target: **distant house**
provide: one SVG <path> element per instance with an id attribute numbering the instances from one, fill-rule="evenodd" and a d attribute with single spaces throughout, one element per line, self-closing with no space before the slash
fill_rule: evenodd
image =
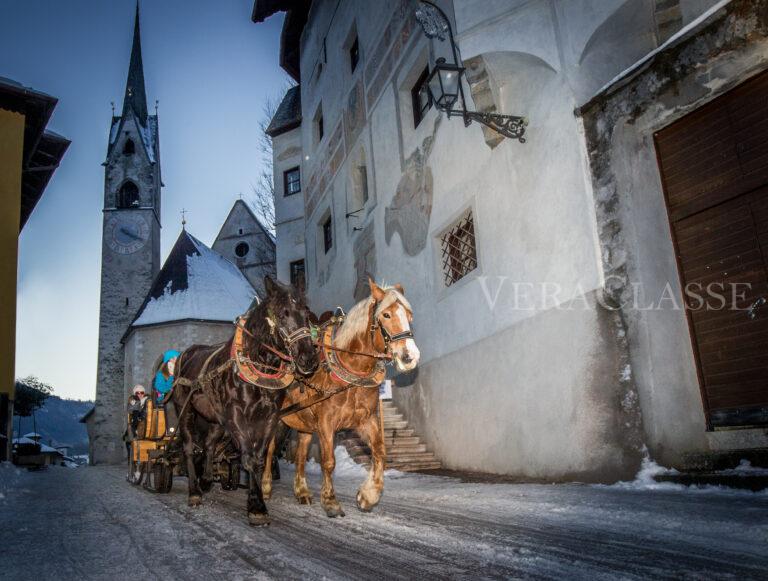
<path id="1" fill-rule="evenodd" d="M 13 439 L 12 454 L 14 464 L 21 466 L 32 467 L 40 467 L 59 464 L 63 461 L 65 456 L 61 451 L 40 442 L 40 435 L 36 433 L 31 433 L 21 437 Z"/>

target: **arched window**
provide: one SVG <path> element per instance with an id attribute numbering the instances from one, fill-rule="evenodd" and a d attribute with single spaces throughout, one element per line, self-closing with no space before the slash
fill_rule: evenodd
<path id="1" fill-rule="evenodd" d="M 139 207 L 139 191 L 137 186 L 131 181 L 128 181 L 123 184 L 118 193 L 117 200 L 117 207 L 123 209 L 135 207 Z"/>
<path id="2" fill-rule="evenodd" d="M 135 152 L 135 145 L 132 139 L 127 139 L 124 145 L 123 152 L 124 155 L 133 155 Z"/>

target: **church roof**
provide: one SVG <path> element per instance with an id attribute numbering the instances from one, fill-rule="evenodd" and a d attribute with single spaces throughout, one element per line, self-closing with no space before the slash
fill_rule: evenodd
<path id="1" fill-rule="evenodd" d="M 146 126 L 147 117 L 148 115 L 141 49 L 139 14 L 139 6 L 137 2 L 135 19 L 133 40 L 131 56 L 123 105 L 123 117 L 130 107 L 135 115 L 142 125 Z"/>
<path id="2" fill-rule="evenodd" d="M 158 123 L 157 116 L 148 114 L 146 93 L 143 69 L 140 34 L 139 8 L 137 3 L 136 10 L 133 41 L 131 55 L 121 116 L 113 116 L 110 131 L 108 147 L 108 156 L 111 151 L 123 126 L 125 120 L 129 117 L 130 112 L 137 121 L 137 127 L 141 137 L 141 142 L 149 160 L 153 164 L 157 162 L 156 155 L 158 140 Z"/>
<path id="3" fill-rule="evenodd" d="M 129 329 L 149 325 L 188 320 L 209 321 L 232 321 L 247 310 L 256 295 L 255 290 L 237 267 L 221 255 L 209 248 L 183 229 L 180 235 L 154 282 L 150 291 Z"/>
<path id="4" fill-rule="evenodd" d="M 289 88 L 265 131 L 270 137 L 274 137 L 298 127 L 301 123 L 302 119 L 300 85 Z"/>

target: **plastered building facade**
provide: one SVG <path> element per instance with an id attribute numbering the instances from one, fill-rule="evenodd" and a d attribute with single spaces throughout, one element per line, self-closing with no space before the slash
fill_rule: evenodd
<path id="1" fill-rule="evenodd" d="M 364 298 L 366 277 L 403 285 L 414 309 L 416 337 L 422 356 L 417 374 L 396 378 L 395 401 L 447 467 L 557 480 L 608 481 L 634 476 L 645 452 L 666 463 L 684 468 L 721 451 L 766 446 L 766 433 L 760 426 L 740 426 L 738 431 L 716 431 L 706 415 L 685 311 L 661 300 L 667 283 L 683 300 L 653 146 L 653 132 L 765 69 L 765 2 L 614 0 L 500 0 L 437 2 L 449 17 L 465 73 L 467 108 L 528 117 L 525 144 L 505 138 L 475 122 L 468 127 L 430 107 L 418 113 L 414 89 L 439 56 L 451 61 L 450 44 L 426 37 L 414 15 L 419 2 L 361 3 L 344 0 L 289 4 L 255 2 L 253 19 L 257 22 L 286 9 L 280 63 L 300 84 L 303 215 L 308 297 L 317 312 Z M 475 262 L 454 281 L 454 255 L 444 245 L 471 222 Z M 621 293 L 642 284 L 642 300 L 659 308 L 642 313 L 622 307 Z M 653 56 L 675 54 L 687 45 L 689 63 L 678 71 L 676 61 Z M 277 231 L 278 258 L 288 237 Z M 708 30 L 724 27 L 717 39 L 707 41 Z M 638 73 L 640 81 L 617 90 Z"/>

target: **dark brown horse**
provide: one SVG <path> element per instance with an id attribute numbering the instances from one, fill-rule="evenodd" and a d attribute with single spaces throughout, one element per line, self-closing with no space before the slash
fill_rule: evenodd
<path id="1" fill-rule="evenodd" d="M 312 399 L 335 394 L 303 410 L 285 416 L 282 421 L 299 432 L 294 491 L 297 501 L 310 505 L 312 496 L 305 479 L 305 464 L 313 432 L 318 434 L 321 451 L 323 479 L 321 493 L 321 504 L 329 517 L 344 516 L 344 512 L 335 496 L 332 477 L 335 466 L 333 445 L 335 433 L 342 429 L 354 429 L 371 448 L 372 464 L 368 477 L 357 492 L 358 509 L 369 511 L 378 504 L 384 487 L 383 475 L 386 456 L 384 439 L 377 413 L 379 401 L 378 386 L 384 378 L 383 360 L 393 360 L 400 371 L 411 371 L 418 363 L 420 355 L 411 331 L 412 311 L 400 285 L 382 288 L 370 280 L 371 296 L 355 305 L 340 324 L 327 327 L 321 339 L 325 363 L 307 382 L 306 390 L 292 389 L 285 399 L 284 408 L 311 403 Z M 274 440 L 270 444 L 262 488 L 267 498 L 271 495 L 271 460 L 275 446 Z"/>
<path id="2" fill-rule="evenodd" d="M 308 312 L 302 294 L 267 277 L 265 281 L 266 295 L 263 301 L 252 306 L 246 315 L 238 319 L 233 338 L 222 344 L 210 346 L 195 345 L 185 350 L 178 359 L 173 401 L 177 411 L 189 483 L 189 506 L 197 506 L 201 503 L 203 490 L 210 487 L 213 476 L 213 450 L 224 434 L 228 435 L 239 450 L 241 464 L 251 477 L 247 503 L 248 521 L 254 525 L 267 525 L 269 520 L 261 489 L 261 484 L 267 447 L 274 435 L 287 386 L 293 382 L 295 374 L 311 374 L 318 367 L 318 356 L 309 331 L 307 318 Z M 195 422 L 200 416 L 210 424 L 202 448 L 205 458 L 202 464 L 195 457 Z M 200 465 L 205 466 L 201 475 L 197 469 Z"/>

